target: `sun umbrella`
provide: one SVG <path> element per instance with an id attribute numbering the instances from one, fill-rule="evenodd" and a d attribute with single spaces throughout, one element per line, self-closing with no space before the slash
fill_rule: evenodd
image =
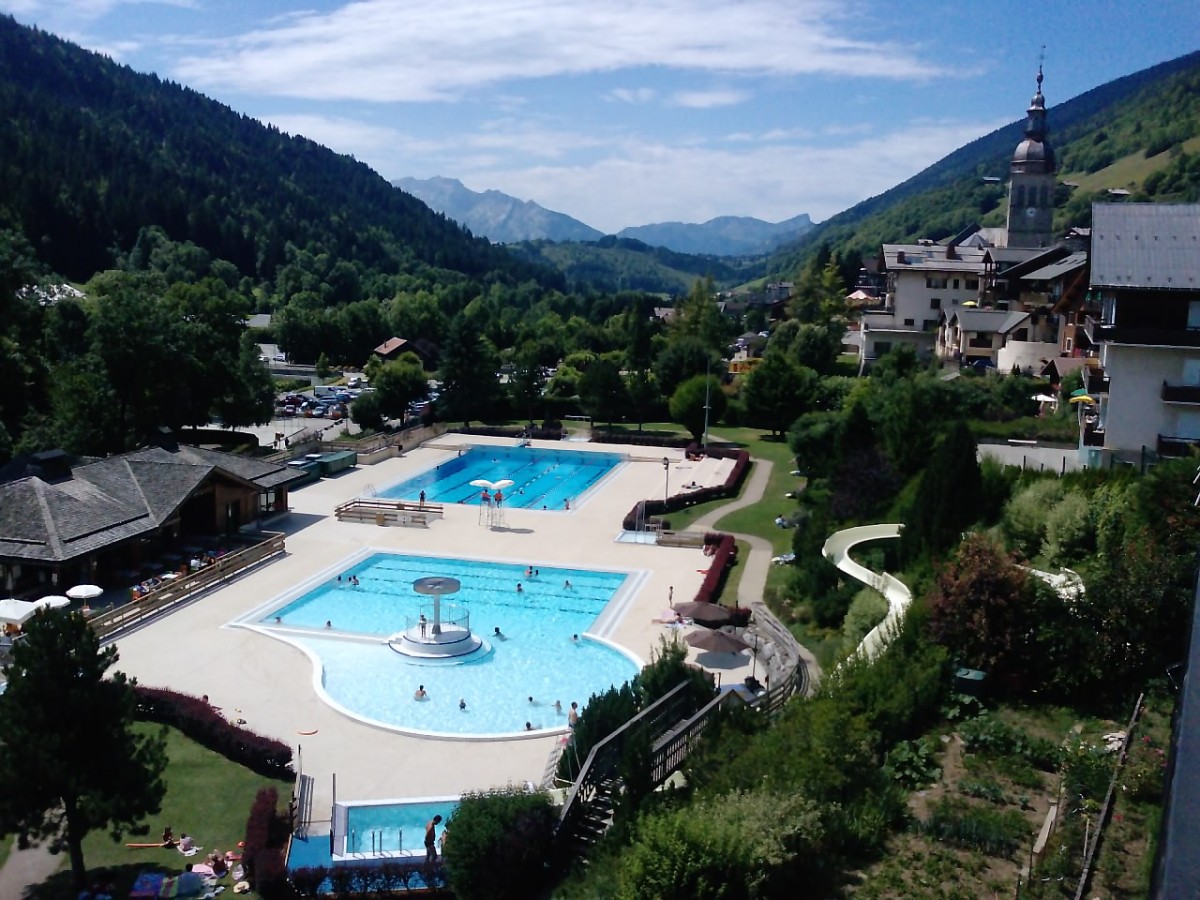
<path id="1" fill-rule="evenodd" d="M 975 301 L 970 300 L 963 302 L 962 306 L 967 307 L 977 307 L 979 304 Z"/>
<path id="2" fill-rule="evenodd" d="M 17 625 L 21 626 L 35 614 L 38 608 L 34 603 L 13 598 L 0 599 L 0 623 Z"/>
<path id="3" fill-rule="evenodd" d="M 1077 397 L 1086 396 L 1088 392 L 1086 388 L 1081 387 L 1071 392 L 1071 397 Z"/>
<path id="4" fill-rule="evenodd" d="M 103 588 L 92 584 L 85 584 L 72 587 L 66 592 L 66 596 L 71 599 L 80 600 L 88 600 L 98 598 L 104 593 Z"/>
<path id="5" fill-rule="evenodd" d="M 1096 402 L 1094 398 L 1086 394 L 1083 394 L 1078 396 L 1072 396 L 1069 401 L 1071 404 L 1086 403 L 1093 404 Z"/>
<path id="6" fill-rule="evenodd" d="M 717 625 L 728 624 L 732 617 L 730 610 L 716 603 L 704 602 L 688 602 L 675 605 L 673 611 L 681 616 L 693 619 L 694 622 L 707 625 Z"/>
<path id="7" fill-rule="evenodd" d="M 701 650 L 718 653 L 737 653 L 750 648 L 749 644 L 737 636 L 720 631 L 700 631 L 687 634 L 684 639 L 686 643 Z"/>
<path id="8" fill-rule="evenodd" d="M 59 595 L 50 595 L 42 598 L 35 603 L 35 606 L 46 608 L 62 608 L 70 605 L 70 600 L 68 597 Z"/>

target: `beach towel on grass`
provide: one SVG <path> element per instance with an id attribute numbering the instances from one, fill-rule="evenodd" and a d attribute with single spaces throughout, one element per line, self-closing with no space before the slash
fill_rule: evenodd
<path id="1" fill-rule="evenodd" d="M 162 873 L 149 871 L 138 873 L 129 895 L 132 900 L 150 900 L 158 897 L 165 877 Z"/>

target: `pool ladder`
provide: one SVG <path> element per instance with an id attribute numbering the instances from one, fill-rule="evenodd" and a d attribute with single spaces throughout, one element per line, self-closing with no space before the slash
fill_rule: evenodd
<path id="1" fill-rule="evenodd" d="M 383 834 L 375 830 L 370 831 L 371 841 L 371 855 L 376 856 L 385 852 Z M 403 829 L 399 829 L 398 832 L 397 851 L 403 851 Z M 350 846 L 358 846 L 356 832 L 352 829 L 351 833 Z M 363 851 L 358 851 L 358 855 L 362 855 Z"/>

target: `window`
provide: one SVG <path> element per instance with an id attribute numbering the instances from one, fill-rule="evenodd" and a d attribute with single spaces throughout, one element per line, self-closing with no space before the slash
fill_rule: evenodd
<path id="1" fill-rule="evenodd" d="M 947 286 L 947 279 L 944 277 L 926 276 L 926 287 L 930 289 L 945 289 Z"/>
<path id="2" fill-rule="evenodd" d="M 954 278 L 952 286 L 954 290 L 959 290 L 960 286 L 960 279 Z"/>
<path id="3" fill-rule="evenodd" d="M 915 320 L 912 318 L 905 318 L 904 321 L 904 325 L 910 327 L 915 325 Z"/>
<path id="4" fill-rule="evenodd" d="M 875 345 L 875 354 L 877 358 L 882 356 L 888 353 L 892 350 L 892 346 L 891 342 L 877 342 Z"/>
<path id="5" fill-rule="evenodd" d="M 965 281 L 965 288 L 968 290 L 978 290 L 979 286 L 979 280 L 976 278 L 967 278 Z"/>
<path id="6" fill-rule="evenodd" d="M 1073 348 L 1073 338 L 1066 338 L 1064 348 L 1066 352 L 1070 353 Z"/>
<path id="7" fill-rule="evenodd" d="M 927 320 L 923 320 L 922 330 L 926 332 L 934 331 L 938 330 L 939 322 L 936 320 L 925 319 Z"/>
<path id="8" fill-rule="evenodd" d="M 930 299 L 930 309 L 936 309 L 940 310 L 942 302 L 940 298 L 934 297 Z"/>

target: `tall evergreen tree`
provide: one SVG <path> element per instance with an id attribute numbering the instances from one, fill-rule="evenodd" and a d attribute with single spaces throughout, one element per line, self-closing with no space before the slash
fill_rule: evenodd
<path id="1" fill-rule="evenodd" d="M 499 386 L 496 374 L 498 362 L 494 348 L 483 338 L 478 329 L 466 314 L 460 314 L 452 320 L 441 358 L 441 380 L 443 384 L 439 401 L 439 407 L 445 418 L 459 420 L 466 426 L 473 419 L 480 417 L 493 409 L 499 395 Z"/>
<path id="2" fill-rule="evenodd" d="M 982 500 L 983 488 L 975 441 L 964 421 L 958 420 L 935 449 L 921 475 L 913 505 L 902 538 L 904 553 L 910 559 L 925 553 L 940 554 L 958 543 L 964 530 L 978 519 Z"/>
<path id="3" fill-rule="evenodd" d="M 135 699 L 130 683 L 120 671 L 105 675 L 118 659 L 116 647 L 101 648 L 97 634 L 79 613 L 42 610 L 26 625 L 24 638 L 14 646 L 11 664 L 6 668 L 7 688 L 0 701 L 0 835 L 17 835 L 20 846 L 47 841 L 51 853 L 67 851 L 76 888 L 86 889 L 87 879 L 82 843 L 89 832 L 106 827 L 117 839 L 125 832 L 146 833 L 137 823 L 160 810 L 165 788 L 162 778 L 166 763 L 164 734 L 140 735 L 134 732 Z"/>

